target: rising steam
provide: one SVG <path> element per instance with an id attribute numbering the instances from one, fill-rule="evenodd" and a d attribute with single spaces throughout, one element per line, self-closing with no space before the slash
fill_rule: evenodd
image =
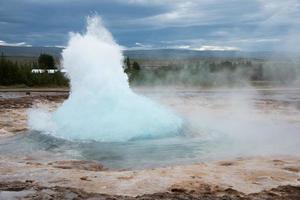
<path id="1" fill-rule="evenodd" d="M 55 136 L 75 140 L 121 141 L 125 141 L 138 138 L 161 137 L 178 133 L 182 125 L 182 120 L 172 113 L 172 112 L 158 104 L 144 97 L 135 94 L 129 87 L 127 77 L 122 68 L 123 58 L 120 46 L 116 43 L 108 30 L 103 26 L 99 17 L 90 17 L 87 21 L 87 29 L 85 34 L 73 33 L 67 47 L 62 53 L 63 61 L 63 68 L 67 70 L 71 81 L 71 92 L 69 98 L 55 112 L 51 113 L 35 109 L 30 112 L 29 124 L 33 129 L 53 134 Z"/>

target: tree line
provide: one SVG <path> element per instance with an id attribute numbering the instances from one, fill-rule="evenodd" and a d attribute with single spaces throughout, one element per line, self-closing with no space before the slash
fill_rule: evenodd
<path id="1" fill-rule="evenodd" d="M 268 65 L 261 62 L 252 62 L 249 60 L 238 59 L 240 60 L 220 60 L 216 59 L 208 60 L 191 60 L 180 62 L 160 64 L 153 67 L 151 67 L 151 59 L 149 64 L 142 60 L 138 60 L 143 63 L 143 68 L 136 60 L 132 60 L 128 57 L 126 57 L 123 64 L 124 72 L 127 74 L 130 85 L 166 85 L 170 84 L 199 85 L 209 86 L 216 85 L 229 85 L 241 82 L 250 81 L 258 82 L 261 81 L 271 81 L 290 82 L 296 79 L 299 72 L 298 70 L 299 66 L 286 66 L 283 68 L 281 64 L 276 65 L 272 63 Z M 12 60 L 8 59 L 2 54 L 0 58 L 0 85 L 8 86 L 11 85 L 41 86 L 69 86 L 69 81 L 64 75 L 64 74 L 58 71 L 54 73 L 32 73 L 32 69 L 56 69 L 54 58 L 50 55 L 45 54 L 41 54 L 36 61 L 31 63 L 19 62 L 13 62 Z"/>
<path id="2" fill-rule="evenodd" d="M 139 73 L 141 68 L 139 64 L 135 61 L 132 62 L 129 57 L 126 57 L 124 60 L 124 64 L 123 69 L 124 67 L 124 72 L 127 74 L 129 83 L 133 82 L 134 80 L 138 79 Z"/>
<path id="3" fill-rule="evenodd" d="M 20 85 L 24 85 L 29 87 L 36 86 L 69 86 L 69 80 L 64 75 L 64 74 L 59 71 L 52 73 L 47 73 L 47 69 L 57 69 L 53 56 L 46 54 L 42 54 L 38 57 L 37 62 L 28 63 L 16 62 L 6 58 L 2 52 L 0 59 L 0 85 L 5 86 Z M 140 71 L 140 65 L 135 61 L 132 62 L 128 57 L 124 59 L 124 72 L 127 74 L 129 82 L 131 82 L 137 79 Z M 32 73 L 32 69 L 42 69 L 46 70 L 45 73 Z"/>
<path id="4" fill-rule="evenodd" d="M 2 52 L 0 59 L 0 85 L 6 86 L 15 85 L 23 85 L 31 87 L 34 86 L 68 86 L 69 81 L 62 73 L 58 71 L 54 73 L 32 73 L 32 69 L 37 69 L 35 68 L 44 69 L 56 69 L 54 59 L 51 55 L 43 54 L 39 55 L 38 62 L 29 63 L 31 64 L 26 63 L 22 63 L 14 62 L 6 58 Z"/>
<path id="5" fill-rule="evenodd" d="M 262 64 L 253 63 L 248 60 L 237 60 L 233 61 L 225 60 L 190 60 L 172 63 L 174 62 L 163 62 L 159 65 L 155 64 L 151 67 L 151 61 L 146 61 L 146 67 L 141 68 L 135 60 L 132 64 L 129 58 L 125 58 L 125 71 L 128 75 L 130 83 L 133 85 L 191 85 L 214 86 L 231 85 L 247 81 L 262 81 L 265 79 Z"/>

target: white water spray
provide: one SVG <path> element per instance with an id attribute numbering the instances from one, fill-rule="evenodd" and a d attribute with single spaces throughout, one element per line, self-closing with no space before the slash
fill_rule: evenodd
<path id="1" fill-rule="evenodd" d="M 37 130 L 53 134 L 55 136 L 73 140 L 123 141 L 139 138 L 163 137 L 174 134 L 178 134 L 182 125 L 182 121 L 169 110 L 158 104 L 144 97 L 138 95 L 131 91 L 128 84 L 127 77 L 122 68 L 123 58 L 121 48 L 114 40 L 112 36 L 103 26 L 99 17 L 89 17 L 86 33 L 82 34 L 77 33 L 72 34 L 67 48 L 62 52 L 63 60 L 63 66 L 68 72 L 71 82 L 71 92 L 69 98 L 55 112 L 46 114 L 45 111 L 36 110 L 36 109 L 30 111 L 29 122 L 31 128 Z"/>

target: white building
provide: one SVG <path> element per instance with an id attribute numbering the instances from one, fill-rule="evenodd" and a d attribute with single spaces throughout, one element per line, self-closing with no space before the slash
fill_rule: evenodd
<path id="1" fill-rule="evenodd" d="M 53 74 L 59 71 L 58 69 L 46 69 L 48 70 L 44 69 L 33 69 L 32 68 L 31 73 L 38 74 L 47 72 L 49 74 Z"/>

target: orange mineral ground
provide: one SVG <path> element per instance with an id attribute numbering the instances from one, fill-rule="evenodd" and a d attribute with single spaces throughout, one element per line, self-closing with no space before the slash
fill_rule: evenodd
<path id="1" fill-rule="evenodd" d="M 151 195 L 142 197 L 161 199 L 168 198 L 179 199 L 180 194 L 190 199 L 199 198 L 205 195 L 215 199 L 225 196 L 253 199 L 257 198 L 262 199 L 272 196 L 274 200 L 286 197 L 293 199 L 299 198 L 300 172 L 300 159 L 297 149 L 292 147 L 299 142 L 299 132 L 287 133 L 285 138 L 281 130 L 293 131 L 300 125 L 299 89 L 286 90 L 280 89 L 256 89 L 250 92 L 246 90 L 201 90 L 193 88 L 186 90 L 179 88 L 151 88 L 134 88 L 135 92 L 149 97 L 173 109 L 186 120 L 193 124 L 189 137 L 199 137 L 199 129 L 196 125 L 202 121 L 208 124 L 214 119 L 220 124 L 218 128 L 223 128 L 229 131 L 236 132 L 244 130 L 247 141 L 254 142 L 256 146 L 248 146 L 243 137 L 236 137 L 235 142 L 239 142 L 245 146 L 238 151 L 237 144 L 232 142 L 233 149 L 225 149 L 222 155 L 218 156 L 210 152 L 213 157 L 186 162 L 164 163 L 138 166 L 138 162 L 124 167 L 110 167 L 100 160 L 84 159 L 71 150 L 65 151 L 54 151 L 41 148 L 29 153 L 17 151 L 23 144 L 25 136 L 30 129 L 27 125 L 27 109 L 34 107 L 45 107 L 51 111 L 56 109 L 68 96 L 68 92 L 60 93 L 43 91 L 38 93 L 33 91 L 28 95 L 20 91 L 15 93 L 1 92 L 0 121 L 0 158 L 0 198 L 11 197 L 27 197 L 49 195 L 56 197 L 65 197 L 71 194 L 83 197 L 108 198 L 113 197 L 121 199 L 139 198 L 143 195 Z M 249 135 L 249 125 L 258 125 L 252 129 L 256 132 L 274 130 L 274 137 L 269 137 L 270 133 L 266 133 L 262 140 L 257 140 L 258 135 L 254 133 L 254 138 Z M 270 120 L 280 125 L 278 129 L 268 129 Z M 223 125 L 233 119 L 240 119 L 227 128 Z M 274 147 L 267 144 L 268 140 L 278 146 Z M 209 134 L 204 132 L 202 136 L 208 138 Z M 261 126 L 257 121 L 263 122 L 266 126 Z M 239 122 L 242 126 L 233 126 Z M 9 143 L 14 143 L 15 148 L 9 149 L 14 146 Z M 229 135 L 235 138 L 235 134 Z M 282 140 L 278 140 L 281 136 Z"/>

